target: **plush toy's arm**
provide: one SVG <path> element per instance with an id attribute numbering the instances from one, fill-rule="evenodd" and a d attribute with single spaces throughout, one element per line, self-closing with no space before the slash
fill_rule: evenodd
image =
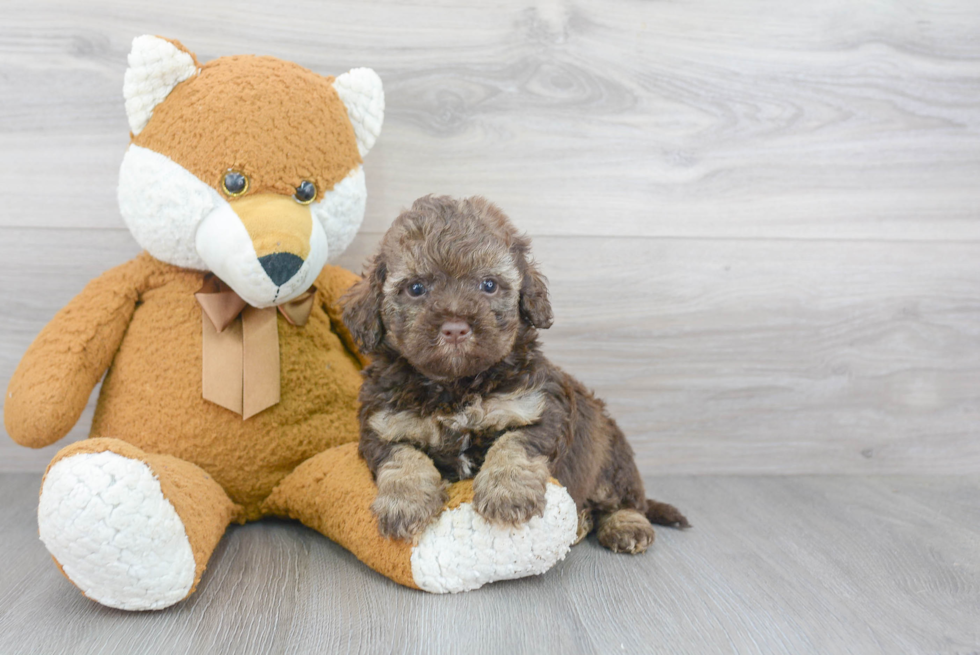
<path id="1" fill-rule="evenodd" d="M 78 420 L 94 387 L 111 363 L 132 317 L 139 295 L 152 269 L 148 255 L 143 255 L 108 271 L 91 282 L 49 322 L 27 350 L 10 381 L 4 405 L 4 421 L 7 432 L 19 444 L 35 448 L 44 447 L 65 436 Z"/>
<path id="2" fill-rule="evenodd" d="M 357 275 L 342 268 L 326 265 L 316 280 L 317 298 L 329 315 L 334 332 L 340 337 L 345 346 L 357 359 L 363 368 L 370 362 L 365 356 L 361 354 L 353 338 L 342 320 L 342 307 L 339 302 L 340 298 L 361 278 Z"/>

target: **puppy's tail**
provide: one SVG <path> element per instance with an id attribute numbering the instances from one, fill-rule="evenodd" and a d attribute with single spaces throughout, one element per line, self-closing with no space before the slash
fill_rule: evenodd
<path id="1" fill-rule="evenodd" d="M 669 504 L 659 502 L 651 499 L 647 499 L 645 515 L 648 520 L 653 524 L 683 529 L 692 527 L 683 514 L 673 506 Z"/>

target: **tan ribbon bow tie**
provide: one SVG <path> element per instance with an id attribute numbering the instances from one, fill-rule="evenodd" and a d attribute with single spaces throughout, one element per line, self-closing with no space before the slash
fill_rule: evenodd
<path id="1" fill-rule="evenodd" d="M 260 309 L 250 306 L 227 285 L 210 272 L 195 296 L 202 308 L 202 377 L 204 398 L 241 415 L 246 419 L 280 402 L 280 357 L 276 314 L 277 308 L 291 325 L 302 327 L 306 324 L 313 306 L 316 288 L 312 287 L 298 297 L 280 306 Z"/>

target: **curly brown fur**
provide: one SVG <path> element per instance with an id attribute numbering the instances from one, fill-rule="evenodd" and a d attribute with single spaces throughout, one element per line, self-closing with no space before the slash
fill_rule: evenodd
<path id="1" fill-rule="evenodd" d="M 445 483 L 431 461 L 416 449 L 406 446 L 397 446 L 392 448 L 386 461 L 377 470 L 376 478 L 378 493 L 371 507 L 379 522 L 380 529 L 385 535 L 405 539 L 409 539 L 428 524 L 441 510 L 448 497 Z"/>
<path id="2" fill-rule="evenodd" d="M 523 435 L 519 432 L 508 432 L 496 440 L 488 450 L 482 467 L 474 480 L 474 501 L 476 511 L 488 520 L 504 524 L 520 524 L 544 513 L 546 485 L 550 475 L 547 458 L 542 455 L 530 457 L 524 444 Z"/>
<path id="3" fill-rule="evenodd" d="M 629 444 L 598 398 L 544 357 L 539 348 L 537 330 L 549 328 L 553 319 L 545 279 L 530 259 L 530 244 L 497 207 L 480 197 L 459 200 L 428 196 L 418 200 L 395 220 L 361 281 L 344 297 L 344 322 L 370 361 L 360 393 L 361 453 L 387 497 L 376 509 L 382 534 L 405 538 L 425 528 L 424 512 L 412 513 L 413 520 L 389 521 L 381 508 L 396 504 L 390 490 L 408 488 L 418 477 L 401 476 L 390 464 L 410 449 L 425 457 L 446 481 L 474 478 L 474 506 L 485 519 L 502 524 L 519 524 L 543 512 L 545 483 L 551 475 L 565 486 L 580 510 L 580 538 L 596 526 L 601 544 L 620 552 L 641 552 L 653 542 L 652 521 L 687 528 L 687 520 L 673 507 L 647 499 Z M 425 503 L 410 499 L 413 508 L 433 502 L 431 474 L 426 477 Z"/>
<path id="4" fill-rule="evenodd" d="M 597 536 L 600 544 L 616 552 L 626 552 L 635 554 L 645 551 L 653 542 L 655 538 L 655 532 L 649 520 L 640 512 L 634 509 L 620 509 L 601 516 L 598 522 Z"/>

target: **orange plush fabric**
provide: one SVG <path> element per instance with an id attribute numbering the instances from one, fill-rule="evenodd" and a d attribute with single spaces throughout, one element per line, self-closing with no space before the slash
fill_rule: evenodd
<path id="1" fill-rule="evenodd" d="M 279 481 L 305 460 L 329 447 L 358 440 L 357 407 L 361 363 L 346 332 L 330 316 L 338 316 L 337 298 L 358 276 L 337 267 L 326 266 L 317 281 L 316 303 L 305 327 L 294 327 L 279 315 L 282 397 L 278 404 L 244 422 L 240 416 L 203 399 L 201 385 L 201 309 L 194 297 L 206 273 L 171 266 L 144 254 L 94 280 L 51 321 L 28 350 L 9 385 L 5 411 L 6 430 L 20 444 L 40 448 L 62 438 L 77 420 L 102 370 L 112 363 L 104 381 L 90 436 L 119 438 L 149 453 L 165 453 L 193 463 L 211 475 L 240 508 L 239 521 L 262 517 L 261 504 Z"/>
<path id="2" fill-rule="evenodd" d="M 230 167 L 250 177 L 249 194 L 267 192 L 290 196 L 303 180 L 313 181 L 318 189 L 317 201 L 361 162 L 353 129 L 346 116 L 346 110 L 333 86 L 334 78 L 318 75 L 296 64 L 268 57 L 232 56 L 214 60 L 201 66 L 199 74 L 178 85 L 162 103 L 154 109 L 153 119 L 133 140 L 134 144 L 165 154 L 205 182 L 219 189 L 222 177 Z"/>
<path id="3" fill-rule="evenodd" d="M 411 542 L 393 541 L 380 536 L 370 506 L 376 495 L 376 488 L 369 470 L 357 452 L 357 444 L 351 443 L 319 454 L 301 465 L 278 486 L 266 502 L 265 509 L 273 513 L 297 519 L 353 552 L 361 561 L 400 584 L 416 588 L 411 567 Z"/>

